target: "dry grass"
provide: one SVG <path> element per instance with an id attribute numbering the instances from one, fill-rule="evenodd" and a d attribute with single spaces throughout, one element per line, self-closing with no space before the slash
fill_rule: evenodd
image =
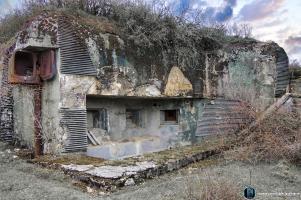
<path id="1" fill-rule="evenodd" d="M 209 180 L 202 184 L 200 200 L 238 200 L 243 199 L 238 186 L 228 181 L 222 180 Z"/>
<path id="2" fill-rule="evenodd" d="M 228 181 L 224 179 L 216 179 L 209 176 L 205 178 L 199 177 L 197 178 L 200 180 L 195 183 L 188 179 L 185 182 L 185 188 L 184 192 L 183 199 L 188 200 L 243 200 L 242 195 L 239 186 L 232 182 Z"/>
<path id="3" fill-rule="evenodd" d="M 244 132 L 238 136 L 237 145 L 238 146 L 234 151 L 235 158 L 241 160 L 253 162 L 265 161 L 270 162 L 270 161 L 285 160 L 289 161 L 293 163 L 300 163 L 301 159 L 301 128 L 300 130 L 301 121 L 300 117 L 294 113 L 283 112 L 277 111 L 279 112 L 270 114 L 267 118 L 262 121 L 255 127 L 250 130 Z"/>

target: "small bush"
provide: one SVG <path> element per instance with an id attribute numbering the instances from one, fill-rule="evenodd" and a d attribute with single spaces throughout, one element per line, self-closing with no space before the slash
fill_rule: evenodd
<path id="1" fill-rule="evenodd" d="M 16 34 L 20 30 L 22 25 L 33 16 L 45 11 L 54 12 L 61 12 L 68 13 L 75 16 L 85 14 L 87 19 L 91 17 L 108 19 L 110 22 L 114 22 L 118 27 L 120 32 L 119 34 L 125 42 L 129 50 L 133 51 L 132 55 L 142 56 L 146 56 L 162 58 L 164 62 L 171 66 L 175 65 L 184 66 L 184 65 L 198 68 L 202 63 L 204 58 L 203 51 L 209 51 L 220 48 L 233 36 L 227 35 L 226 25 L 213 23 L 205 24 L 196 16 L 201 16 L 202 10 L 191 12 L 188 10 L 180 16 L 175 16 L 173 10 L 162 1 L 143 1 L 121 0 L 49 0 L 45 1 L 37 0 L 24 0 L 24 4 L 21 9 L 14 12 L 6 16 L 2 20 L 0 17 L 0 43 L 4 43 Z M 193 16 L 187 20 L 185 16 L 190 14 Z"/>
<path id="2" fill-rule="evenodd" d="M 212 179 L 212 177 L 206 177 L 205 179 L 201 178 L 198 182 L 192 182 L 188 180 L 186 184 L 185 185 L 186 187 L 184 193 L 184 199 L 187 200 L 238 200 L 243 199 L 242 196 L 239 186 L 229 181 L 222 179 Z"/>
<path id="3" fill-rule="evenodd" d="M 250 130 L 244 132 L 238 136 L 237 144 L 238 146 L 235 150 L 235 157 L 240 160 L 245 160 L 253 162 L 264 161 L 270 162 L 271 161 L 286 160 L 296 164 L 300 163 L 301 159 L 301 128 L 300 130 L 301 120 L 297 113 L 291 113 L 279 111 L 271 114 L 258 124 Z"/>
<path id="4" fill-rule="evenodd" d="M 238 186 L 228 181 L 222 180 L 209 180 L 202 184 L 200 200 L 238 200 L 243 199 L 240 191 Z"/>
<path id="5" fill-rule="evenodd" d="M 42 12 L 42 8 L 33 8 L 29 10 L 26 9 L 20 10 L 17 9 L 8 14 L 1 18 L 0 19 L 0 44 L 3 44 L 7 42 L 16 35 L 17 32 L 21 30 L 21 29 L 25 24 L 25 23 L 33 17 Z"/>

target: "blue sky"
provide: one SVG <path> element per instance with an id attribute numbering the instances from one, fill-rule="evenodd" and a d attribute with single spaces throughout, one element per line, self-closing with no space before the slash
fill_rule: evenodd
<path id="1" fill-rule="evenodd" d="M 0 16 L 7 14 L 11 9 L 18 7 L 18 4 L 21 4 L 22 0 L 0 0 Z"/>
<path id="2" fill-rule="evenodd" d="M 301 0 L 165 0 L 166 4 L 172 5 L 176 8 L 174 12 L 180 12 L 182 8 L 203 9 L 207 18 L 226 23 L 231 22 L 246 23 L 253 27 L 253 37 L 259 40 L 265 41 L 272 40 L 276 42 L 280 45 L 285 48 L 291 60 L 294 59 L 301 61 Z M 0 15 L 8 13 L 10 9 L 20 6 L 23 0 L 0 0 Z M 152 0 L 145 0 L 150 1 Z"/>

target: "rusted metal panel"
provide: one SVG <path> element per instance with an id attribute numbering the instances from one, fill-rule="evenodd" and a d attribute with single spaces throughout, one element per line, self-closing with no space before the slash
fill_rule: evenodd
<path id="1" fill-rule="evenodd" d="M 86 110 L 82 109 L 62 109 L 60 110 L 61 116 L 61 122 L 60 120 L 61 125 L 67 129 L 67 134 L 68 134 L 66 143 L 64 149 L 67 152 L 81 151 L 86 150 L 88 144 L 87 137 L 87 114 Z"/>
<path id="2" fill-rule="evenodd" d="M 9 61 L 9 74 L 8 79 L 10 83 L 20 83 L 35 84 L 39 84 L 40 82 L 40 78 L 38 74 L 37 65 L 36 67 L 37 59 L 37 55 L 31 52 L 25 51 L 16 51 L 12 56 Z"/>
<path id="3" fill-rule="evenodd" d="M 34 148 L 35 152 L 35 157 L 37 157 L 43 154 L 43 147 L 42 134 L 41 119 L 42 101 L 42 88 L 40 85 L 36 87 L 34 91 L 34 130 L 35 144 Z"/>
<path id="4" fill-rule="evenodd" d="M 85 44 L 80 43 L 79 39 L 76 35 L 71 25 L 66 22 L 65 19 L 60 19 L 59 22 L 58 43 L 60 47 L 61 65 L 60 71 L 64 74 L 88 75 L 96 76 L 96 68 L 93 64 Z"/>
<path id="5" fill-rule="evenodd" d="M 56 64 L 55 51 L 53 50 L 48 50 L 50 51 L 41 52 L 40 59 L 40 76 L 42 80 L 49 80 L 53 78 L 56 74 Z"/>

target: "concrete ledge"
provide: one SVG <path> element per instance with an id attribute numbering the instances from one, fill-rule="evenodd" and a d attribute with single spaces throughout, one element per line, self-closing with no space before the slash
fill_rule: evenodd
<path id="1" fill-rule="evenodd" d="M 76 180 L 83 182 L 89 186 L 107 192 L 113 192 L 122 187 L 130 185 L 138 184 L 143 182 L 147 179 L 151 179 L 158 176 L 177 170 L 184 167 L 188 165 L 205 159 L 211 156 L 221 153 L 221 150 L 208 150 L 191 155 L 178 159 L 170 160 L 163 164 L 157 164 L 153 162 L 138 162 L 133 165 L 123 166 L 105 165 L 107 166 L 96 167 L 92 165 L 62 165 L 56 166 Z"/>
<path id="2" fill-rule="evenodd" d="M 153 153 L 146 154 L 141 156 L 128 158 L 121 160 L 99 160 L 99 162 L 95 162 L 95 158 L 83 157 L 91 160 L 91 162 L 75 162 L 79 160 L 68 158 L 72 155 L 67 156 L 67 162 L 62 163 L 63 158 L 55 158 L 58 160 L 45 159 L 42 158 L 35 160 L 30 161 L 36 163 L 45 167 L 64 171 L 64 173 L 70 176 L 74 179 L 81 182 L 90 187 L 106 192 L 113 192 L 122 187 L 141 183 L 148 179 L 151 179 L 158 176 L 177 170 L 186 166 L 205 159 L 211 156 L 216 155 L 230 148 L 225 142 L 221 144 L 219 140 L 214 141 L 212 138 L 210 141 L 206 141 L 200 144 L 176 148 Z"/>

